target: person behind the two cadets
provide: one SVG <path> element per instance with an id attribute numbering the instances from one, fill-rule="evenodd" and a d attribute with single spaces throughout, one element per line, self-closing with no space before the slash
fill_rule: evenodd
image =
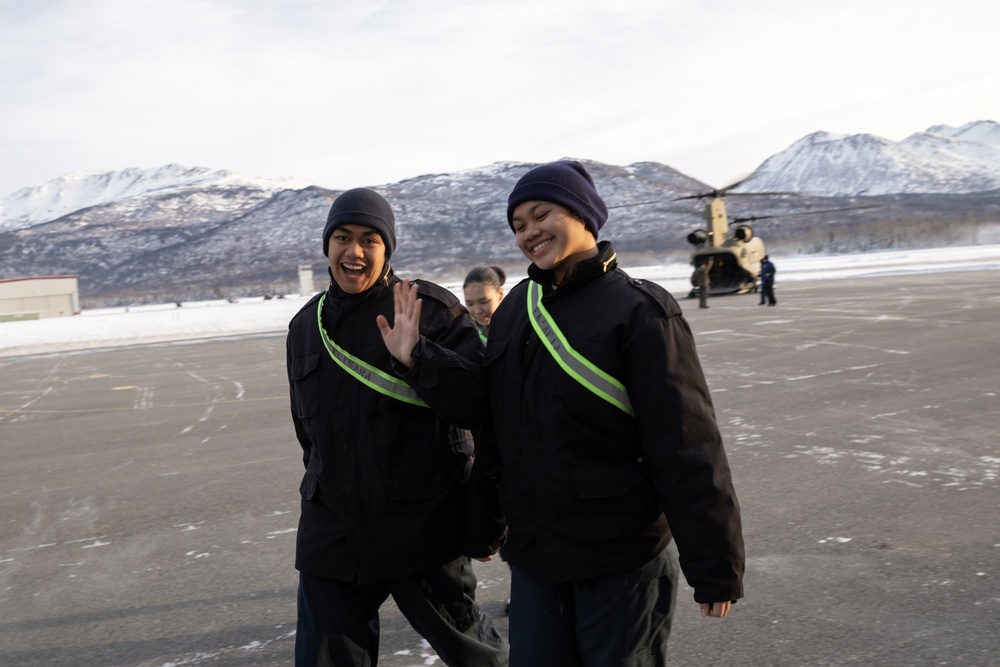
<path id="1" fill-rule="evenodd" d="M 502 268 L 495 266 L 476 266 L 468 272 L 463 285 L 463 289 L 467 307 L 477 326 L 483 343 L 487 344 L 490 319 L 503 297 L 503 286 L 506 280 L 506 274 Z M 504 524 L 501 518 L 494 516 L 486 530 L 502 530 Z M 477 428 L 473 433 L 477 442 L 481 442 L 492 434 Z M 504 609 L 505 613 L 509 612 L 509 597 Z"/>
<path id="2" fill-rule="evenodd" d="M 765 255 L 762 260 L 760 273 L 761 285 L 761 294 L 760 305 L 764 305 L 766 298 L 768 306 L 776 306 L 776 300 L 774 292 L 774 288 L 776 269 L 774 265 L 770 260 L 769 257 Z"/>
<path id="3" fill-rule="evenodd" d="M 527 279 L 512 288 L 493 315 L 485 358 L 496 452 L 477 452 L 470 501 L 482 499 L 475 489 L 492 488 L 509 530 L 501 552 L 512 568 L 509 639 L 515 667 L 665 663 L 680 569 L 691 586 L 703 617 L 724 617 L 743 592 L 744 555 L 740 511 L 711 398 L 689 327 L 673 297 L 656 284 L 631 278 L 619 268 L 612 243 L 596 239 L 609 214 L 588 173 L 579 162 L 562 161 L 536 167 L 523 176 L 509 195 L 507 217 L 518 247 L 531 262 Z M 484 536 L 478 544 L 466 543 L 466 554 L 481 558 L 492 551 L 492 541 Z M 497 511 L 487 503 L 470 505 L 470 521 L 487 520 Z"/>
<path id="4" fill-rule="evenodd" d="M 292 419 L 305 464 L 295 562 L 299 579 L 295 664 L 299 667 L 374 665 L 378 659 L 380 606 L 391 594 L 401 612 L 448 666 L 506 666 L 508 647 L 490 618 L 480 611 L 475 600 L 476 579 L 469 558 L 462 555 L 461 535 L 467 482 L 474 446 L 466 428 L 479 420 L 482 383 L 470 384 L 471 373 L 481 374 L 482 344 L 464 306 L 447 290 L 429 282 L 399 281 L 388 263 L 396 244 L 394 214 L 388 202 L 372 189 L 360 188 L 342 193 L 332 204 L 322 238 L 331 277 L 329 289 L 310 300 L 290 322 L 287 340 L 287 363 Z M 421 297 L 423 318 L 417 314 L 404 364 L 392 360 L 386 347 L 397 336 L 394 291 Z"/>
<path id="5" fill-rule="evenodd" d="M 463 286 L 465 304 L 479 329 L 484 343 L 488 335 L 489 325 L 492 315 L 503 297 L 503 286 L 506 279 L 506 275 L 502 268 L 495 266 L 477 266 L 470 270 L 465 279 Z"/>

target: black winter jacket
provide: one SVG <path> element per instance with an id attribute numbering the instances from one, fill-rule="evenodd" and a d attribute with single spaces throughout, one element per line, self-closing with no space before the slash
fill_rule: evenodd
<path id="1" fill-rule="evenodd" d="M 543 304 L 570 343 L 578 352 L 625 385 L 634 408 L 634 418 L 593 394 L 560 368 L 533 331 L 526 308 L 527 281 L 522 281 L 507 294 L 492 317 L 486 357 L 495 451 L 480 451 L 473 474 L 477 490 L 490 487 L 489 480 L 499 478 L 499 501 L 510 528 L 502 554 L 516 567 L 545 581 L 570 581 L 630 571 L 650 561 L 674 538 L 678 544 L 682 568 L 700 603 L 741 598 L 744 557 L 740 513 L 711 399 L 689 328 L 676 301 L 658 285 L 628 277 L 617 265 L 611 244 L 601 242 L 598 256 L 576 264 L 557 289 L 553 289 L 551 273 L 529 267 L 529 277 L 544 286 Z M 491 508 L 474 493 L 469 520 L 487 525 Z M 465 545 L 468 555 L 482 555 L 484 543 Z"/>
<path id="2" fill-rule="evenodd" d="M 384 344 L 375 317 L 382 313 L 392 325 L 394 312 L 392 285 L 400 280 L 391 275 L 362 294 L 345 294 L 333 283 L 324 302 L 322 320 L 328 336 L 352 355 L 414 384 L 421 399 L 432 408 L 414 406 L 376 392 L 337 366 L 324 346 L 316 317 L 320 295 L 309 301 L 291 321 L 287 340 L 287 362 L 292 418 L 306 469 L 300 488 L 302 499 L 296 551 L 296 568 L 305 573 L 341 581 L 366 583 L 393 578 L 448 562 L 461 555 L 461 529 L 473 444 L 466 427 L 481 421 L 485 405 L 482 391 L 482 344 L 467 311 L 449 291 L 431 283 L 417 282 L 422 301 L 421 338 L 413 353 L 416 364 L 409 370 L 393 361 Z"/>

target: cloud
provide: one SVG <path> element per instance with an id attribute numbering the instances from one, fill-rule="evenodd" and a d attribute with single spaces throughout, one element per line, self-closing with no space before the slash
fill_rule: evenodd
<path id="1" fill-rule="evenodd" d="M 179 0 L 169 3 L 136 3 L 125 0 L 86 0 L 75 2 L 0 3 L 0 194 L 74 171 L 153 167 L 172 162 L 230 169 L 262 176 L 301 176 L 330 187 L 383 183 L 423 173 L 477 167 L 500 159 L 539 161 L 570 155 L 620 163 L 655 159 L 712 183 L 750 169 L 812 130 L 884 133 L 895 140 L 939 122 L 956 124 L 998 116 L 1000 47 L 992 34 L 1000 9 L 986 0 L 956 0 L 946 6 L 923 6 L 897 0 L 871 4 L 855 0 L 837 2 L 648 0 L 537 0 L 289 1 Z"/>

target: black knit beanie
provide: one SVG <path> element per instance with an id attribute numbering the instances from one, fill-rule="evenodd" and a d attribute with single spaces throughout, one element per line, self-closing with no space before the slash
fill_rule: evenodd
<path id="1" fill-rule="evenodd" d="M 582 164 L 576 161 L 558 161 L 539 166 L 526 173 L 517 183 L 508 198 L 507 217 L 509 225 L 513 231 L 513 213 L 515 208 L 523 202 L 535 200 L 555 203 L 564 207 L 581 218 L 587 228 L 596 237 L 608 218 L 608 209 L 598 193 L 591 177 Z"/>
<path id="2" fill-rule="evenodd" d="M 332 204 L 323 233 L 323 253 L 327 255 L 329 238 L 335 229 L 346 224 L 355 224 L 371 228 L 379 233 L 386 247 L 385 258 L 388 260 L 394 250 L 396 242 L 394 214 L 388 202 L 376 192 L 368 188 L 355 188 L 342 193 Z"/>

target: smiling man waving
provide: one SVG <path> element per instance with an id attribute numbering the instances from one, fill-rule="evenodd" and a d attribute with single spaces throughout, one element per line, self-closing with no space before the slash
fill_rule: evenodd
<path id="1" fill-rule="evenodd" d="M 300 573 L 295 664 L 300 667 L 375 665 L 378 658 L 378 609 L 390 594 L 411 624 L 450 666 L 506 666 L 507 646 L 489 618 L 480 612 L 475 600 L 476 579 L 469 560 L 461 555 L 465 489 L 474 447 L 466 427 L 482 420 L 475 373 L 481 373 L 482 345 L 472 320 L 454 295 L 433 283 L 399 281 L 388 264 L 396 244 L 394 213 L 386 200 L 372 189 L 360 188 L 342 193 L 332 205 L 322 237 L 332 279 L 328 290 L 310 300 L 291 321 L 286 344 L 292 418 L 305 463 L 295 565 Z M 412 343 L 395 361 L 385 347 L 404 332 L 393 328 L 400 314 L 394 311 L 394 292 L 405 292 L 417 300 L 405 334 Z"/>

